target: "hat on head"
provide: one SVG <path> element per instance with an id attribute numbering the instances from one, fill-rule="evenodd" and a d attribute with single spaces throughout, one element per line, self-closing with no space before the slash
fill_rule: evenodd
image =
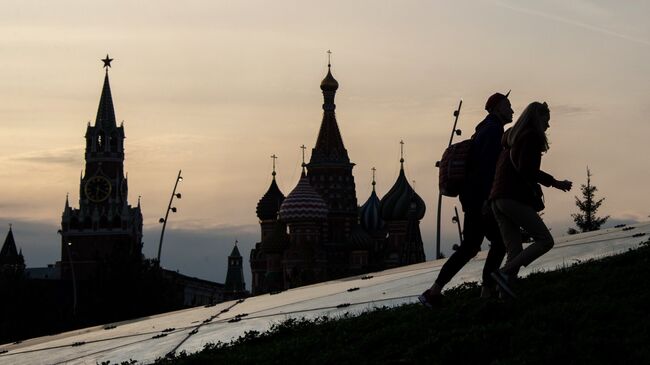
<path id="1" fill-rule="evenodd" d="M 493 108 L 497 106 L 502 100 L 507 99 L 510 93 L 510 91 L 504 95 L 502 94 L 497 92 L 489 97 L 486 103 L 485 108 L 486 111 L 491 112 Z"/>

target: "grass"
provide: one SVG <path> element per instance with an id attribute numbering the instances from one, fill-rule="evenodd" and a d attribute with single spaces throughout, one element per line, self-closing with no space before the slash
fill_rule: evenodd
<path id="1" fill-rule="evenodd" d="M 619 255 L 582 263 L 550 272 L 533 274 L 519 282 L 516 288 L 521 298 L 511 303 L 479 299 L 479 288 L 476 283 L 468 284 L 447 291 L 444 303 L 437 309 L 431 310 L 415 304 L 380 309 L 357 316 L 345 316 L 341 318 L 321 318 L 315 321 L 293 319 L 277 325 L 266 333 L 250 332 L 229 344 L 220 343 L 207 345 L 203 351 L 192 355 L 180 354 L 170 359 L 158 359 L 159 364 L 472 364 L 650 364 L 650 245 L 646 242 L 639 248 Z"/>

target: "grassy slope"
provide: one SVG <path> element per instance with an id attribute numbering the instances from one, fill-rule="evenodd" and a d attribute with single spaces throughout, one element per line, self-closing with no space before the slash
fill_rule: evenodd
<path id="1" fill-rule="evenodd" d="M 646 243 L 640 249 L 597 261 L 591 261 L 553 272 L 533 274 L 520 282 L 517 288 L 522 297 L 513 303 L 479 299 L 479 289 L 475 284 L 465 285 L 448 291 L 445 304 L 433 311 L 415 304 L 370 312 L 354 318 L 322 319 L 316 323 L 304 321 L 289 321 L 264 334 L 249 334 L 235 342 L 233 346 L 214 345 L 197 354 L 166 360 L 160 363 L 189 364 L 385 364 L 395 363 L 462 364 L 635 364 L 650 363 L 650 247 Z"/>

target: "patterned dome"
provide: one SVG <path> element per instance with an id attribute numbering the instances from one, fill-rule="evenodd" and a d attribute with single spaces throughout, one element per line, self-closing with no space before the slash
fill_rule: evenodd
<path id="1" fill-rule="evenodd" d="M 280 207 L 279 214 L 280 219 L 285 222 L 315 221 L 326 220 L 328 211 L 327 205 L 320 195 L 311 186 L 305 173 L 303 172 L 302 176 L 297 185 L 284 201 Z"/>
<path id="2" fill-rule="evenodd" d="M 380 217 L 386 221 L 406 221 L 409 217 L 409 210 L 413 210 L 411 217 L 420 220 L 424 217 L 426 210 L 425 204 L 421 197 L 415 192 L 406 179 L 403 167 L 402 167 L 398 178 L 393 186 L 387 194 L 380 200 Z"/>
<path id="3" fill-rule="evenodd" d="M 285 198 L 285 197 L 278 187 L 274 175 L 272 182 L 267 191 L 264 195 L 259 201 L 257 205 L 256 211 L 257 215 L 260 220 L 269 220 L 276 219 L 278 211 Z"/>
<path id="4" fill-rule="evenodd" d="M 375 232 L 380 230 L 384 228 L 384 223 L 380 216 L 380 200 L 376 194 L 373 185 L 373 190 L 370 196 L 366 202 L 361 206 L 360 211 L 360 224 L 366 231 L 371 232 Z"/>
<path id="5" fill-rule="evenodd" d="M 331 70 L 328 65 L 328 72 L 326 76 L 322 81 L 320 87 L 322 91 L 335 91 L 338 89 L 339 85 L 336 79 L 334 79 L 333 75 L 332 77 Z"/>

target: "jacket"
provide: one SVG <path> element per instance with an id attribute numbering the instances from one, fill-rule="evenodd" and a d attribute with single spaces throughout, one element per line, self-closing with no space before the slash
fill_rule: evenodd
<path id="1" fill-rule="evenodd" d="M 501 141 L 504 131 L 503 125 L 498 118 L 490 114 L 481 122 L 476 127 L 472 140 L 467 173 L 467 178 L 459 197 L 464 211 L 471 209 L 481 209 L 484 203 L 489 197 L 495 175 L 497 161 L 502 150 L 502 146 Z"/>
<path id="2" fill-rule="evenodd" d="M 540 169 L 543 149 L 543 140 L 533 132 L 523 132 L 520 138 L 513 146 L 509 146 L 507 141 L 510 129 L 503 134 L 502 143 L 504 148 L 499 157 L 497 164 L 495 177 L 489 198 L 491 200 L 503 198 L 513 199 L 534 208 L 537 212 L 543 209 L 543 200 L 539 183 L 549 188 L 555 181 L 554 177 Z"/>

